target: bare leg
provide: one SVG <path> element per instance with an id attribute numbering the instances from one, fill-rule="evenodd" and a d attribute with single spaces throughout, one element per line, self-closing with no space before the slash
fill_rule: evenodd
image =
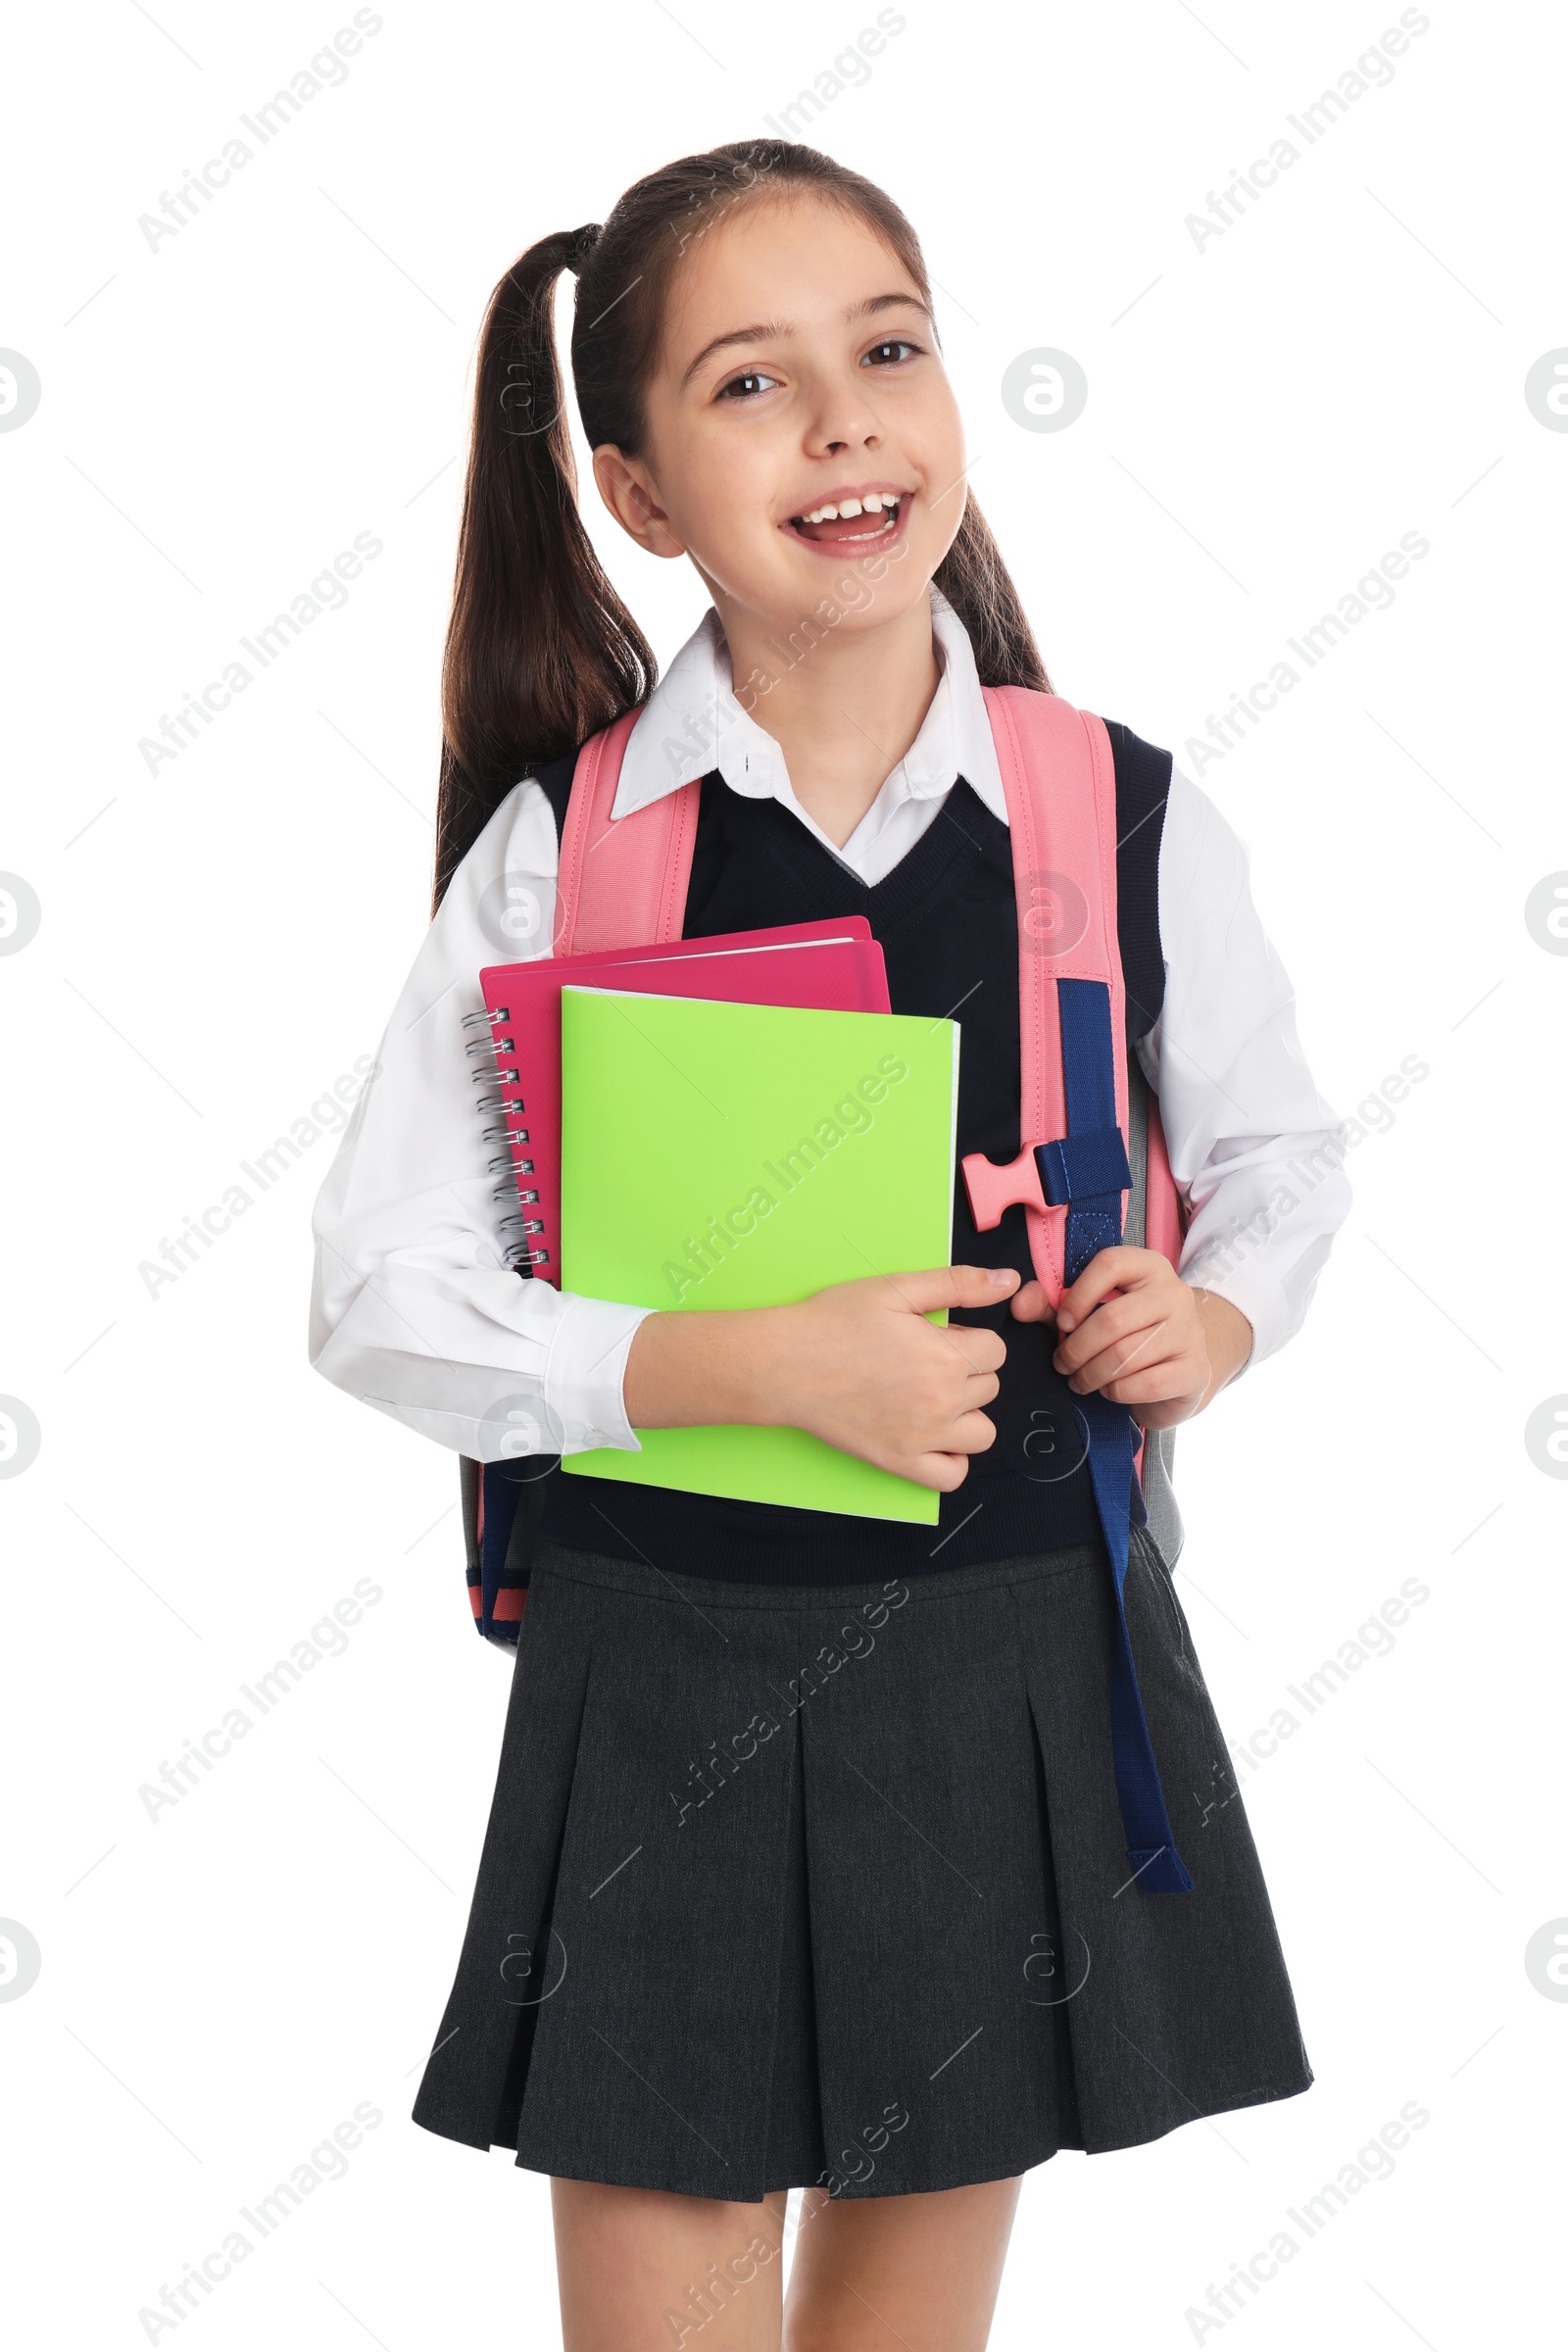
<path id="1" fill-rule="evenodd" d="M 555 2179 L 551 2185 L 564 2352 L 780 2352 L 785 2191 L 752 2204 Z"/>
<path id="2" fill-rule="evenodd" d="M 896 2352 L 901 2343 L 911 2352 L 985 2352 L 1021 2182 L 1015 2178 L 939 2192 L 845 2201 L 814 2187 L 805 2191 L 785 2320 L 783 2352 Z"/>

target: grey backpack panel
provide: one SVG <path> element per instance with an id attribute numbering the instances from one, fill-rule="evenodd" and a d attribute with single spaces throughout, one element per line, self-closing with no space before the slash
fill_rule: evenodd
<path id="1" fill-rule="evenodd" d="M 1175 1429 L 1146 1432 L 1143 1484 L 1150 1532 L 1168 1568 L 1174 1568 L 1186 1537 L 1173 1487 Z M 1145 1247 L 1150 1088 L 1135 1052 L 1129 1050 L 1129 1128 L 1128 1151 L 1133 1182 L 1124 1226 L 1124 1241 L 1130 1246 Z"/>

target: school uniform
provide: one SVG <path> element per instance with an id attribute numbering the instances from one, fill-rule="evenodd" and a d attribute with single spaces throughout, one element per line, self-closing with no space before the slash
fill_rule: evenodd
<path id="1" fill-rule="evenodd" d="M 926 1529 L 549 1473 L 489 1826 L 456 1980 L 413 2114 L 426 2128 L 555 2175 L 742 2199 L 819 2180 L 843 2196 L 910 2193 L 1015 2175 L 1066 2146 L 1096 2151 L 1146 2141 L 1198 2117 L 1297 2093 L 1312 2080 L 1258 1862 L 1172 1575 L 1182 1537 L 1167 1486 L 1172 1433 L 1149 1442 L 1125 1597 L 1139 1686 L 1192 1892 L 1149 1893 L 1130 1877 L 1111 1766 L 1110 1683 L 1117 1615 L 1079 1417 L 1045 1328 L 1014 1323 L 1005 1304 L 955 1314 L 1005 1338 L 995 1442 Z M 570 758 L 517 784 L 455 874 L 318 1201 L 312 1358 L 326 1378 L 472 1460 L 504 1459 L 523 1410 L 552 1453 L 635 1444 L 619 1390 L 640 1309 L 520 1281 L 504 1264 L 462 1033 L 482 964 L 548 950 Z M 862 912 L 885 951 L 892 1009 L 961 1023 L 956 1151 L 1010 1161 L 1020 1148 L 1017 923 L 1005 800 L 967 634 L 933 590 L 941 682 L 918 737 L 848 842 L 836 848 L 797 802 L 777 743 L 735 702 L 722 633 L 711 612 L 655 691 L 625 749 L 615 816 L 701 778 L 685 937 Z M 1117 920 L 1134 1105 L 1156 1094 L 1172 1168 L 1193 1208 L 1180 1270 L 1233 1300 L 1253 1326 L 1252 1365 L 1297 1331 L 1348 1200 L 1334 1120 L 1300 1055 L 1289 983 L 1256 919 L 1240 843 L 1169 756 L 1116 723 Z M 979 1233 L 956 1185 L 952 1259 L 1033 1271 L 1021 1210 Z"/>

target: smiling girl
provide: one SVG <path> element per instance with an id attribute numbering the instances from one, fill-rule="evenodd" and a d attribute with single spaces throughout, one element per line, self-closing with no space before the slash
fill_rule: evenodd
<path id="1" fill-rule="evenodd" d="M 985 2344 L 1022 2174 L 1064 2148 L 1100 2152 L 1150 2141 L 1200 2117 L 1298 2094 L 1312 2081 L 1265 1888 L 1171 1572 L 1179 1541 L 1161 1438 L 1297 1331 L 1347 1202 L 1333 1116 L 1305 1070 L 1288 982 L 1256 920 L 1239 842 L 1166 754 L 1114 722 L 1114 939 L 1125 995 L 1126 1078 L 1142 1135 L 1152 1096 L 1188 1224 L 1179 1263 L 1143 1244 L 1142 1152 L 1127 1212 L 1049 1309 L 1019 1205 L 983 1231 L 956 1184 L 950 1263 L 844 1284 L 772 1310 L 659 1312 L 570 1294 L 509 1268 L 463 1052 L 483 964 L 552 951 L 560 845 L 582 746 L 629 713 L 612 822 L 700 786 L 684 936 L 863 913 L 884 950 L 893 1010 L 962 1022 L 957 1154 L 1020 1152 L 1019 928 L 994 688 L 1052 694 L 1028 622 L 974 501 L 916 236 L 880 190 L 809 148 L 747 141 L 670 165 L 627 191 L 603 225 L 541 239 L 500 280 L 484 327 L 448 660 L 435 916 L 318 1205 L 312 1357 L 325 1377 L 460 1454 L 496 1463 L 536 1428 L 538 1531 L 493 1805 L 457 1978 L 413 2112 L 421 2126 L 551 2176 L 566 2352 L 718 2342 L 729 2352 L 969 2352 Z M 655 1428 L 742 1422 L 796 1427 L 941 1494 L 937 1530 L 554 1473 L 555 1458 Z M 595 557 L 580 518 L 551 317 L 558 276 L 577 272 L 571 372 L 600 498 L 648 556 L 691 562 L 711 608 L 664 675 Z M 1131 1414 L 1149 1437 L 1122 1514 L 1127 1633 L 1182 1868 L 1129 1868 L 1113 1754 L 1119 1620 L 1093 1453 Z M 806 2190 L 784 2310 L 785 2197 Z"/>

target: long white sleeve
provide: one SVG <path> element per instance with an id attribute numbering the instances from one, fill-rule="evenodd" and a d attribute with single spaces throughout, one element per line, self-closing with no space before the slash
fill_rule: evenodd
<path id="1" fill-rule="evenodd" d="M 579 1297 L 517 1276 L 505 1262 L 499 1221 L 516 1201 L 497 1200 L 488 1162 L 501 1148 L 483 1142 L 464 1015 L 482 1009 L 478 973 L 486 964 L 549 954 L 553 935 L 558 854 L 554 815 L 541 787 L 529 780 L 510 793 L 455 873 L 387 1025 L 373 1067 L 314 1206 L 316 1250 L 309 1344 L 313 1366 L 334 1384 L 446 1446 L 485 1461 L 530 1452 L 575 1452 L 602 1444 L 639 1449 L 621 1402 L 621 1377 L 632 1335 L 647 1309 Z"/>
<path id="2" fill-rule="evenodd" d="M 1166 982 L 1160 1018 L 1140 1048 L 1140 1059 L 1157 1096 L 1172 1171 L 1194 1209 L 1179 1268 L 1184 1278 L 1226 1297 L 1253 1325 L 1252 1364 L 1276 1350 L 1298 1329 L 1351 1194 L 1342 1164 L 1344 1128 L 1313 1083 L 1298 1038 L 1292 986 L 1263 930 L 1251 899 L 1246 849 L 1212 803 L 1177 768 L 1172 775 L 1158 862 L 1159 917 Z"/>

